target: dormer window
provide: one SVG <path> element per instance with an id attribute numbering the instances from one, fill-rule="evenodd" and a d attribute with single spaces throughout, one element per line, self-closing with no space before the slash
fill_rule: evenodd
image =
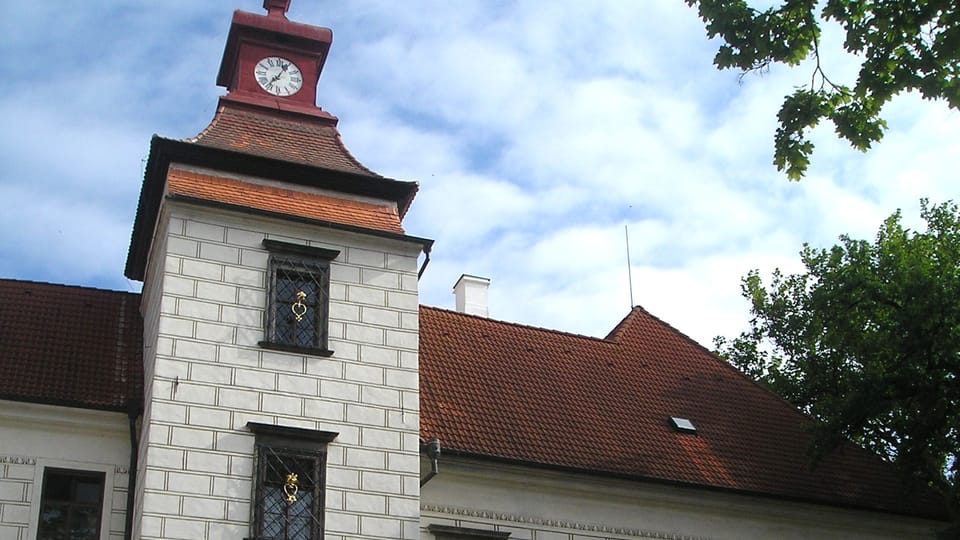
<path id="1" fill-rule="evenodd" d="M 680 433 L 693 434 L 697 434 L 697 429 L 690 419 L 679 417 L 674 417 L 670 417 L 670 423 L 674 430 Z"/>
<path id="2" fill-rule="evenodd" d="M 259 345 L 267 348 L 325 356 L 334 354 L 328 347 L 329 275 L 330 262 L 339 255 L 339 251 L 264 239 L 263 246 L 270 251 L 268 301 L 265 319 L 265 338 Z"/>

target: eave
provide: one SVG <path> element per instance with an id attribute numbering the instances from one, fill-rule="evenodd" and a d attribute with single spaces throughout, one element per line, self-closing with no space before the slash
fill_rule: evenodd
<path id="1" fill-rule="evenodd" d="M 947 523 L 951 520 L 947 508 L 934 506 L 919 506 L 911 508 L 879 507 L 843 501 L 776 493 L 682 481 L 645 475 L 590 469 L 530 461 L 445 447 L 442 454 L 448 458 L 506 466 L 588 477 L 592 479 L 604 479 L 643 483 L 709 492 L 761 498 L 793 503 L 820 505 L 826 507 L 859 511 L 884 513 L 913 518 L 925 519 Z"/>
<path id="2" fill-rule="evenodd" d="M 163 196 L 167 173 L 171 162 L 263 178 L 281 179 L 287 183 L 391 201 L 397 205 L 399 215 L 403 216 L 415 196 L 418 187 L 415 182 L 400 181 L 387 178 L 360 175 L 205 146 L 196 143 L 163 138 L 155 135 L 151 140 L 150 153 L 146 167 L 124 273 L 130 279 L 140 281 L 144 279 L 147 260 Z"/>

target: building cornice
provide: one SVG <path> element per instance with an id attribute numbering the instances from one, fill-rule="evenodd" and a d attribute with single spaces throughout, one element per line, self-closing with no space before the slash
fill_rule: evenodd
<path id="1" fill-rule="evenodd" d="M 711 540 L 711 537 L 686 535 L 648 529 L 634 528 L 611 527 L 606 525 L 591 523 L 586 523 L 570 520 L 544 518 L 522 514 L 502 512 L 480 509 L 474 509 L 443 505 L 421 504 L 420 508 L 422 512 L 434 512 L 448 515 L 502 521 L 529 526 L 555 528 L 615 535 L 666 540 Z"/>

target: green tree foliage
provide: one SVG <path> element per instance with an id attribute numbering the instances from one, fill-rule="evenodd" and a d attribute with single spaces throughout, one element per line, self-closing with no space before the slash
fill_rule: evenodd
<path id="1" fill-rule="evenodd" d="M 786 276 L 777 269 L 766 287 L 755 270 L 743 278 L 742 293 L 752 303 L 750 329 L 734 340 L 716 339 L 717 352 L 742 371 L 765 384 L 812 416 L 816 421 L 814 458 L 834 448 L 841 440 L 850 439 L 889 459 L 903 475 L 905 486 L 920 480 L 942 493 L 960 524 L 960 401 L 960 212 L 955 202 L 932 206 L 925 199 L 920 206 L 928 228 L 922 232 L 903 228 L 899 211 L 885 220 L 873 243 L 842 236 L 840 244 L 824 250 L 805 245 L 800 254 L 806 272 Z"/>
<path id="2" fill-rule="evenodd" d="M 786 96 L 778 115 L 780 125 L 775 134 L 774 164 L 792 180 L 800 180 L 807 169 L 813 145 L 804 133 L 826 118 L 832 122 L 838 135 L 863 152 L 882 138 L 886 125 L 880 114 L 883 107 L 893 96 L 905 91 L 918 91 L 926 99 L 944 99 L 951 108 L 960 109 L 960 2 L 953 0 L 784 0 L 782 4 L 762 11 L 749 7 L 745 0 L 685 0 L 688 5 L 696 6 L 711 38 L 719 36 L 724 41 L 713 61 L 718 68 L 737 68 L 745 72 L 763 70 L 778 62 L 793 67 L 810 57 L 815 62 L 810 82 Z M 853 87 L 829 80 L 820 61 L 821 21 L 838 23 L 845 32 L 844 49 L 863 59 L 858 77 Z"/>

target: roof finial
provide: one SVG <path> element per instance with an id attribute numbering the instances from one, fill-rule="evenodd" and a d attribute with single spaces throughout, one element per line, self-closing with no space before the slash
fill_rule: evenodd
<path id="1" fill-rule="evenodd" d="M 267 16 L 272 17 L 279 17 L 286 18 L 285 14 L 289 8 L 291 0 L 264 0 L 263 6 L 267 11 Z"/>

